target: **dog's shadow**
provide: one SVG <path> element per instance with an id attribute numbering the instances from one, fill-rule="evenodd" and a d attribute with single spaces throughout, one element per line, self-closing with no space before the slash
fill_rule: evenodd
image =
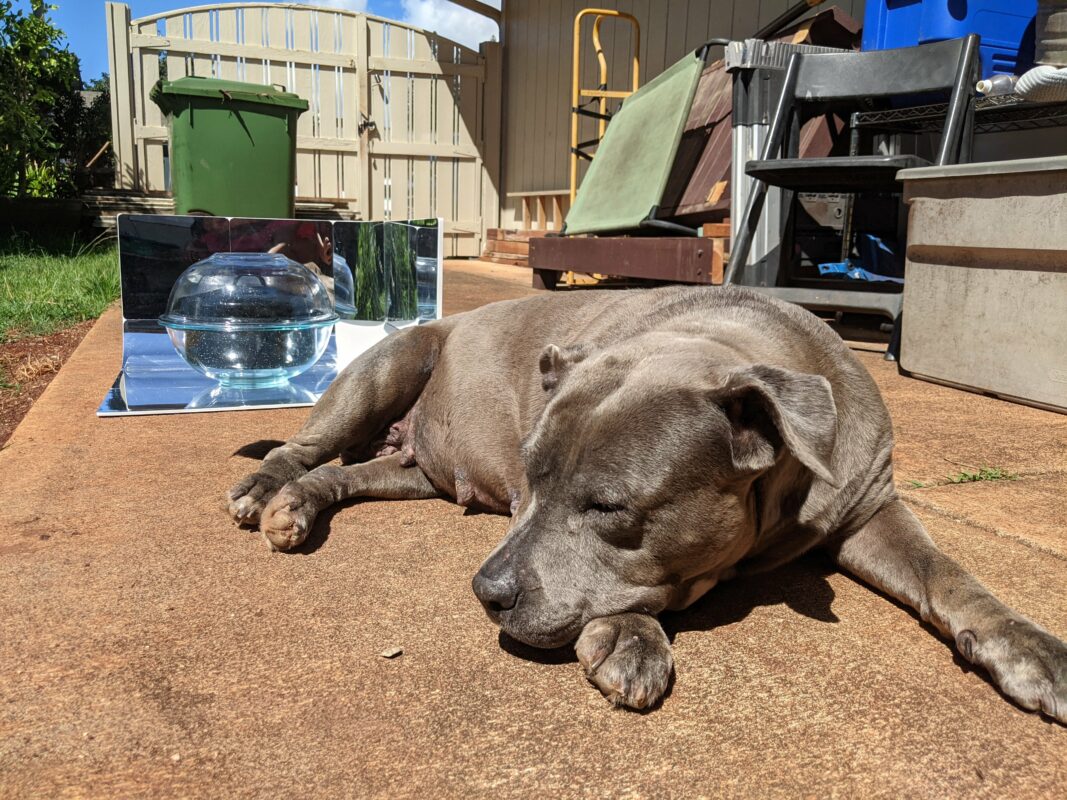
<path id="1" fill-rule="evenodd" d="M 232 453 L 232 457 L 242 457 L 254 460 L 262 461 L 272 450 L 285 444 L 285 441 L 275 440 L 268 440 L 264 439 L 251 442 L 240 447 Z"/>
<path id="2" fill-rule="evenodd" d="M 835 623 L 839 621 L 831 609 L 835 594 L 826 577 L 837 570 L 826 555 L 814 553 L 766 573 L 740 578 L 720 584 L 687 610 L 661 614 L 659 619 L 672 644 L 678 632 L 707 631 L 744 620 L 754 609 L 764 606 L 786 605 L 798 614 L 820 622 Z M 529 646 L 501 632 L 499 636 L 500 647 L 511 655 L 542 664 L 555 665 L 577 662 L 572 645 L 547 650 Z"/>
<path id="3" fill-rule="evenodd" d="M 826 623 L 836 623 L 840 621 L 831 608 L 836 595 L 826 577 L 838 571 L 828 557 L 820 552 L 814 552 L 768 572 L 743 576 L 721 583 L 688 609 L 661 614 L 660 621 L 672 643 L 678 633 L 693 631 L 707 631 L 742 621 L 758 607 L 785 605 L 798 614 L 813 620 Z"/>

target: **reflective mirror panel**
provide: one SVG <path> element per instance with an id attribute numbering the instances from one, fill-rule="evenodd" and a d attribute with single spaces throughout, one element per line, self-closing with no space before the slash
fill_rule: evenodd
<path id="1" fill-rule="evenodd" d="M 440 220 L 378 222 L 276 219 L 252 219 L 165 215 L 120 215 L 117 220 L 124 328 L 121 372 L 98 411 L 99 416 L 190 412 L 313 404 L 345 365 L 385 337 L 404 327 L 440 318 L 442 290 Z M 321 358 L 310 369 L 278 386 L 251 388 L 224 386 L 194 370 L 177 352 L 166 331 L 158 323 L 175 280 L 190 266 L 213 254 L 228 252 L 279 253 L 306 266 L 326 285 L 340 319 Z"/>

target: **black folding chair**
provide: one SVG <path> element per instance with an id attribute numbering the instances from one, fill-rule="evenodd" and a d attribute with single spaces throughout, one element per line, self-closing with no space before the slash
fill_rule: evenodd
<path id="1" fill-rule="evenodd" d="M 978 35 L 908 48 L 867 52 L 793 55 L 787 69 L 782 92 L 761 159 L 747 162 L 746 173 L 755 178 L 731 254 L 723 283 L 740 283 L 761 214 L 768 184 L 793 192 L 901 192 L 901 185 L 896 177 L 899 170 L 932 165 L 917 155 L 860 154 L 860 131 L 852 127 L 850 155 L 820 158 L 799 158 L 799 131 L 805 120 L 821 114 L 835 113 L 846 119 L 876 101 L 926 95 L 922 102 L 928 105 L 930 96 L 950 92 L 936 163 L 943 166 L 969 160 L 974 124 L 974 88 L 978 75 Z M 840 288 L 841 283 L 826 282 L 827 288 L 806 288 L 785 286 L 753 287 L 779 298 L 814 309 L 883 313 L 899 322 L 902 295 L 898 292 L 866 291 Z"/>

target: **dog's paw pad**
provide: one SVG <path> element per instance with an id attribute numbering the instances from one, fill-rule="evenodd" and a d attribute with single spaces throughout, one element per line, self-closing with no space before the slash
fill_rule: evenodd
<path id="1" fill-rule="evenodd" d="M 613 705 L 639 709 L 649 708 L 657 703 L 665 694 L 673 668 L 673 661 L 669 641 L 659 625 L 654 619 L 640 615 L 621 615 L 619 616 L 594 620 L 587 625 L 576 645 L 576 652 L 588 678 Z"/>
<path id="2" fill-rule="evenodd" d="M 271 547 L 278 550 L 289 550 L 301 544 L 307 536 L 314 521 L 316 510 L 312 505 L 306 504 L 302 494 L 297 486 L 291 484 L 282 488 L 271 500 L 263 510 L 259 524 L 260 530 Z"/>

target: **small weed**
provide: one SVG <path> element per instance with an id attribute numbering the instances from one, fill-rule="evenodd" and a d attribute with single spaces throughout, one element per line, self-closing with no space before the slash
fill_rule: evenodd
<path id="1" fill-rule="evenodd" d="M 958 484 L 983 481 L 1016 480 L 1018 475 L 999 468 L 991 467 L 981 467 L 976 470 L 971 471 L 965 470 L 946 476 L 946 482 L 953 484 Z"/>
<path id="2" fill-rule="evenodd" d="M 3 365 L 0 365 L 0 390 L 14 390 L 18 388 L 18 384 L 12 381 Z"/>
<path id="3" fill-rule="evenodd" d="M 907 483 L 915 489 L 935 488 L 939 486 L 985 481 L 1015 480 L 1019 478 L 1018 474 L 997 467 L 982 467 L 976 468 L 961 464 L 967 468 L 938 480 L 928 482 L 908 478 Z"/>

